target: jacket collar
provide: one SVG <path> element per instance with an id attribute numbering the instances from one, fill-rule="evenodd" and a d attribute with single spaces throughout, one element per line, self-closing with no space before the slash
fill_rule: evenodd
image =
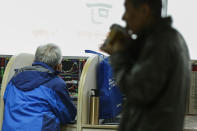
<path id="1" fill-rule="evenodd" d="M 51 72 L 56 74 L 57 72 L 50 66 L 43 62 L 35 62 L 31 65 L 34 66 L 41 66 L 51 71 Z"/>
<path id="2" fill-rule="evenodd" d="M 149 25 L 142 30 L 137 34 L 139 37 L 142 37 L 147 36 L 145 35 L 152 33 L 150 32 L 154 32 L 154 30 L 156 30 L 161 27 L 171 26 L 172 22 L 172 18 L 169 16 L 170 17 L 160 18 L 156 19 L 155 22 L 154 22 L 150 25 Z"/>

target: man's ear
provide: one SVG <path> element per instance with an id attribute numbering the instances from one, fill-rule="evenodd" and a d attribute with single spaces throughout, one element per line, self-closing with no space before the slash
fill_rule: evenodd
<path id="1" fill-rule="evenodd" d="M 53 68 L 57 71 L 62 71 L 62 64 L 58 64 Z"/>
<path id="2" fill-rule="evenodd" d="M 145 17 L 150 17 L 151 15 L 151 9 L 149 5 L 147 4 L 142 4 L 140 9 L 142 13 L 143 13 Z"/>

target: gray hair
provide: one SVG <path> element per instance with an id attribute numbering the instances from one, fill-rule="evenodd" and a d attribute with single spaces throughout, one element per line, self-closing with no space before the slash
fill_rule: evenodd
<path id="1" fill-rule="evenodd" d="M 48 44 L 39 46 L 36 51 L 35 56 L 35 57 L 34 61 L 37 62 L 43 62 L 52 67 L 54 67 L 59 64 L 60 64 L 62 60 L 62 56 L 60 48 L 56 45 L 52 43 L 50 43 Z"/>

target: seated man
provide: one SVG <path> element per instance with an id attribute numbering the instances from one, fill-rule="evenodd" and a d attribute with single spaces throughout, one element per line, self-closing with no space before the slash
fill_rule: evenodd
<path id="1" fill-rule="evenodd" d="M 70 123 L 74 121 L 76 116 L 76 108 L 73 103 L 70 97 L 67 89 L 66 84 L 61 78 L 57 76 L 59 70 L 61 70 L 61 63 L 62 57 L 60 49 L 56 45 L 52 44 L 46 44 L 48 45 L 39 46 L 36 51 L 34 63 L 30 66 L 29 66 L 16 70 L 15 74 L 8 84 L 4 96 L 4 102 L 5 106 L 4 111 L 4 117 L 2 130 L 5 131 L 60 131 L 60 125 Z"/>

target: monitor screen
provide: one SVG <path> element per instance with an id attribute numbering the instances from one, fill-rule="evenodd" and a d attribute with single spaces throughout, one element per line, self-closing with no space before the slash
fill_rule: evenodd
<path id="1" fill-rule="evenodd" d="M 11 57 L 11 55 L 0 55 L 0 88 L 1 90 L 1 85 L 3 77 L 5 70 L 6 67 Z"/>
<path id="2" fill-rule="evenodd" d="M 78 93 L 78 88 L 81 74 L 84 66 L 87 59 L 87 57 L 64 57 L 62 61 L 62 72 L 60 73 L 60 77 L 65 81 L 67 86 L 66 86 L 69 92 L 71 97 L 75 100 L 77 99 Z"/>

